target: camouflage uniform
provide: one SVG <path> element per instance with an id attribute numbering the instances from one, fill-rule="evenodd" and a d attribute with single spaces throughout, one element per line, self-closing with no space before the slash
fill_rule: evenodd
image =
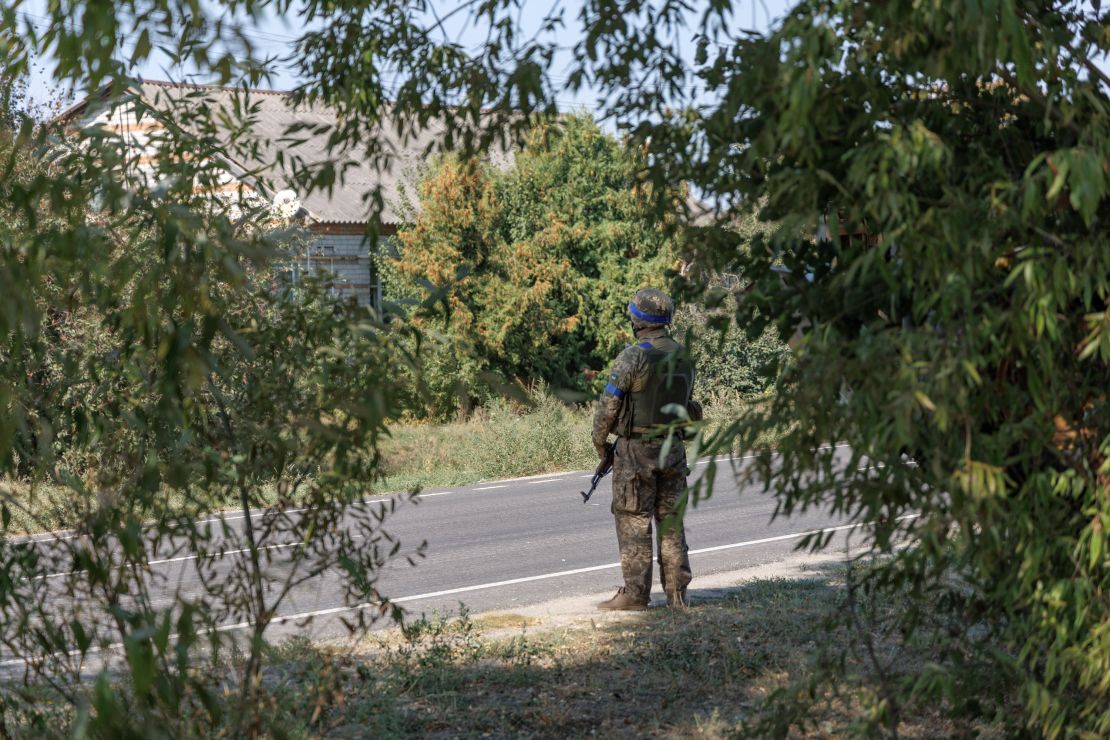
<path id="1" fill-rule="evenodd" d="M 659 544 L 659 560 L 663 589 L 672 605 L 683 605 L 691 574 L 683 525 L 678 510 L 686 485 L 687 466 L 684 445 L 679 437 L 672 437 L 669 444 L 648 426 L 636 426 L 647 417 L 635 414 L 629 404 L 647 397 L 656 405 L 663 405 L 649 392 L 651 383 L 661 384 L 659 368 L 669 363 L 668 374 L 681 373 L 684 385 L 673 393 L 670 401 L 688 402 L 694 372 L 685 356 L 684 348 L 670 337 L 664 325 L 640 320 L 633 314 L 637 343 L 626 348 L 614 362 L 606 389 L 598 402 L 593 425 L 593 443 L 602 456 L 609 433 L 616 432 L 618 437 L 613 466 L 613 507 L 625 586 L 615 599 L 625 594 L 624 606 L 599 605 L 603 608 L 640 608 L 648 602 L 652 581 L 652 519 L 657 523 Z M 669 318 L 674 308 L 669 298 L 657 291 L 639 291 L 633 304 L 651 306 L 656 293 L 662 297 L 653 318 Z M 649 410 L 658 424 L 667 416 L 656 409 Z"/>

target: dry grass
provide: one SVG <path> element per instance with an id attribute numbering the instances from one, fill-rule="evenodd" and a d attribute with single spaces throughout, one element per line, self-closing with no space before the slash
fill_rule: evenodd
<path id="1" fill-rule="evenodd" d="M 472 620 L 475 627 L 478 631 L 484 633 L 498 630 L 521 629 L 542 624 L 542 619 L 511 613 L 501 613 L 481 616 Z"/>
<path id="2" fill-rule="evenodd" d="M 827 616 L 844 606 L 843 589 L 833 576 L 799 581 L 756 581 L 737 588 L 726 598 L 698 604 L 684 612 L 661 609 L 599 621 L 585 619 L 568 627 L 522 631 L 508 637 L 487 637 L 482 631 L 503 631 L 515 614 L 495 621 L 437 617 L 417 621 L 401 635 L 373 638 L 357 650 L 332 650 L 302 641 L 290 644 L 275 656 L 284 676 L 272 686 L 289 713 L 282 724 L 300 736 L 357 737 L 657 737 L 724 738 L 747 732 L 762 736 L 781 719 L 775 713 L 796 709 L 786 688 L 801 685 L 820 658 L 845 644 L 845 632 L 823 628 Z M 786 723 L 785 736 L 840 737 L 877 710 L 877 691 L 863 666 L 852 664 L 848 678 L 834 690 L 821 689 L 804 725 Z M 990 726 L 953 724 L 934 707 L 906 707 L 899 735 L 922 738 L 984 733 Z M 778 706 L 764 703 L 777 692 L 787 699 Z M 304 687 L 325 687 L 314 695 Z"/>
<path id="3" fill-rule="evenodd" d="M 697 602 L 685 612 L 658 608 L 646 612 L 589 616 L 552 628 L 517 613 L 473 619 L 468 615 L 420 617 L 399 630 L 373 634 L 356 645 L 317 644 L 297 637 L 269 650 L 262 688 L 267 706 L 265 736 L 287 738 L 345 737 L 350 738 L 539 738 L 600 737 L 627 738 L 838 737 L 883 735 L 872 721 L 881 710 L 880 688 L 866 664 L 848 650 L 847 672 L 828 684 L 807 682 L 824 660 L 855 643 L 846 628 L 830 628 L 827 617 L 845 609 L 845 591 L 838 570 L 803 580 L 758 580 L 734 588 L 723 597 Z M 897 735 L 906 738 L 970 737 L 1001 738 L 1014 734 L 1003 720 L 950 720 L 943 714 L 949 706 L 903 705 Z M 919 674 L 931 656 L 927 647 L 900 645 L 888 635 L 875 643 L 881 655 L 897 657 L 903 676 Z M 46 688 L 30 686 L 42 696 L 37 708 L 46 710 L 59 734 L 69 735 L 75 710 Z M 206 736 L 235 718 L 224 711 L 220 720 L 197 733 Z M 239 670 L 238 658 L 228 656 L 227 671 Z"/>
<path id="4" fill-rule="evenodd" d="M 585 469 L 596 465 L 596 456 L 591 443 L 591 409 L 580 406 L 568 406 L 550 396 L 542 395 L 536 398 L 534 407 L 524 414 L 504 402 L 496 402 L 466 422 L 429 426 L 395 426 L 383 447 L 385 480 L 375 486 L 384 491 L 393 491 L 461 485 L 481 481 L 560 471 Z"/>

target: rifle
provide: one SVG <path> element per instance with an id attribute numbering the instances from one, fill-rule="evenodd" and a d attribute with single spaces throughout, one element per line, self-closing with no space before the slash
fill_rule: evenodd
<path id="1" fill-rule="evenodd" d="M 592 478 L 591 486 L 588 492 L 580 492 L 584 504 L 588 502 L 600 481 L 612 470 L 614 460 L 616 445 L 616 441 L 606 444 L 606 454 L 599 463 Z"/>

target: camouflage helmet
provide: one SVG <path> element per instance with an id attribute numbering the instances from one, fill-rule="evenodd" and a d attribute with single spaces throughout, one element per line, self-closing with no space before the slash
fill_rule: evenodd
<path id="1" fill-rule="evenodd" d="M 674 311 L 674 302 L 668 295 L 658 289 L 650 288 L 643 288 L 636 292 L 628 307 L 634 328 L 639 329 L 651 326 L 660 326 L 670 324 Z"/>

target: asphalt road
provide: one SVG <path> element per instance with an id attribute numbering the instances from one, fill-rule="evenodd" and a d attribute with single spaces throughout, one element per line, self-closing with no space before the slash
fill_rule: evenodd
<path id="1" fill-rule="evenodd" d="M 377 588 L 411 614 L 457 612 L 462 603 L 473 612 L 506 610 L 565 597 L 597 593 L 621 584 L 613 519 L 609 511 L 611 496 L 610 478 L 606 478 L 586 506 L 577 492 L 589 486 L 590 472 L 583 471 L 423 492 L 414 504 L 401 505 L 387 520 L 387 530 L 402 542 L 402 553 L 427 540 L 426 555 L 412 567 L 402 558 L 390 562 L 383 571 Z M 843 537 L 851 525 L 818 512 L 770 521 L 776 501 L 753 486 L 738 484 L 727 462 L 721 461 L 712 497 L 687 510 L 686 527 L 694 578 L 690 593 L 697 598 L 698 576 L 785 560 L 806 533 L 825 528 L 839 528 L 838 537 Z M 300 585 L 280 609 L 278 622 L 270 630 L 271 639 L 290 633 L 329 637 L 347 634 L 342 619 L 351 617 L 357 607 L 344 603 L 340 574 L 329 572 Z M 150 561 L 151 569 L 161 573 L 164 592 L 153 600 L 167 602 L 196 590 L 196 563 L 189 553 L 174 552 Z M 690 479 L 702 474 L 707 463 L 694 464 Z M 229 513 L 224 518 L 240 527 L 244 517 Z M 654 598 L 662 599 L 656 571 Z M 11 656 L 0 656 L 0 665 L 12 664 Z M 730 462 L 740 470 L 745 463 L 742 459 Z M 847 460 L 847 448 L 836 453 Z"/>

